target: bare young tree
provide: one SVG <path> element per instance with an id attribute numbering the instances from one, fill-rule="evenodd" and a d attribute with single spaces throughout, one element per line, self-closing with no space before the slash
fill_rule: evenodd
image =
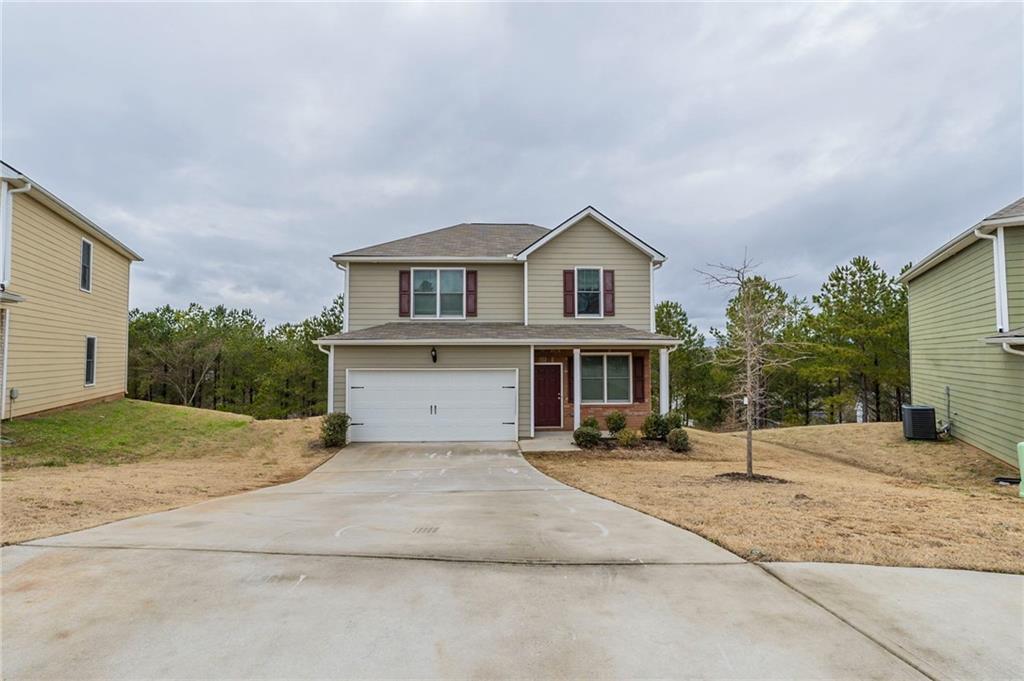
<path id="1" fill-rule="evenodd" d="M 757 411 L 767 398 L 767 376 L 773 368 L 789 365 L 801 358 L 796 352 L 798 344 L 785 341 L 783 332 L 795 317 L 796 309 L 780 287 L 756 274 L 759 263 L 752 262 L 746 254 L 738 265 L 708 265 L 708 270 L 698 270 L 709 287 L 726 289 L 733 293 L 727 312 L 728 321 L 725 333 L 714 332 L 719 344 L 712 361 L 735 372 L 733 391 L 728 397 L 743 399 L 746 430 L 746 477 L 753 479 L 753 434 Z"/>

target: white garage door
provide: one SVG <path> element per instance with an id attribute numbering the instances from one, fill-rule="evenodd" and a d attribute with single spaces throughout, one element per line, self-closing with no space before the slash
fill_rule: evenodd
<path id="1" fill-rule="evenodd" d="M 517 439 L 517 373 L 516 369 L 428 370 L 351 370 L 347 371 L 347 408 L 352 420 L 350 431 L 351 441 L 509 441 Z"/>

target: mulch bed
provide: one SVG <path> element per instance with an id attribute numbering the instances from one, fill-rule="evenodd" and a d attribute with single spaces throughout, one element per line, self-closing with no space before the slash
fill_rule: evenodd
<path id="1" fill-rule="evenodd" d="M 752 482 L 757 482 L 773 484 L 789 484 L 790 481 L 772 476 L 759 474 L 754 474 L 750 476 L 743 472 L 727 472 L 715 476 L 716 479 L 721 479 L 733 481 Z"/>

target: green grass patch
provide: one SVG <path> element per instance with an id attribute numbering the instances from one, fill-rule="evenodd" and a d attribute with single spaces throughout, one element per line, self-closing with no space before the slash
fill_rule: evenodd
<path id="1" fill-rule="evenodd" d="M 209 454 L 240 436 L 251 421 L 249 417 L 228 413 L 123 399 L 59 412 L 49 415 L 4 422 L 0 427 L 5 442 L 0 457 L 4 469 L 38 466 L 65 466 L 72 463 L 94 463 L 117 464 L 153 458 L 187 458 Z"/>

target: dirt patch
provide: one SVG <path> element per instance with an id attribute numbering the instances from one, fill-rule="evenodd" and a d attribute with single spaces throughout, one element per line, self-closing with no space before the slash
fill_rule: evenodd
<path id="1" fill-rule="evenodd" d="M 993 485 L 994 474 L 1013 474 L 1016 470 L 962 443 L 934 444 L 904 460 L 902 444 L 891 439 L 892 423 L 829 427 L 831 433 L 814 434 L 818 444 L 808 444 L 805 433 L 796 433 L 804 447 L 825 445 L 830 437 L 837 442 L 836 450 L 822 454 L 781 446 L 786 430 L 770 431 L 775 443 L 755 442 L 755 472 L 788 480 L 789 484 L 754 484 L 715 476 L 744 469 L 745 441 L 728 435 L 689 430 L 692 451 L 670 460 L 643 453 L 574 452 L 527 454 L 528 460 L 548 475 L 580 489 L 642 511 L 699 534 L 746 558 L 762 560 L 841 562 L 883 565 L 959 568 L 1024 573 L 1024 505 L 1015 487 Z M 868 436 L 873 428 L 879 432 L 874 444 Z"/>
<path id="2" fill-rule="evenodd" d="M 330 457 L 335 450 L 326 450 L 318 444 L 320 418 L 279 421 L 257 421 L 246 424 L 230 442 L 218 442 L 216 449 L 198 445 L 187 454 L 116 465 L 92 463 L 4 470 L 0 487 L 0 511 L 3 544 L 13 543 L 77 530 L 132 516 L 179 507 L 206 499 L 245 491 L 298 479 Z"/>

